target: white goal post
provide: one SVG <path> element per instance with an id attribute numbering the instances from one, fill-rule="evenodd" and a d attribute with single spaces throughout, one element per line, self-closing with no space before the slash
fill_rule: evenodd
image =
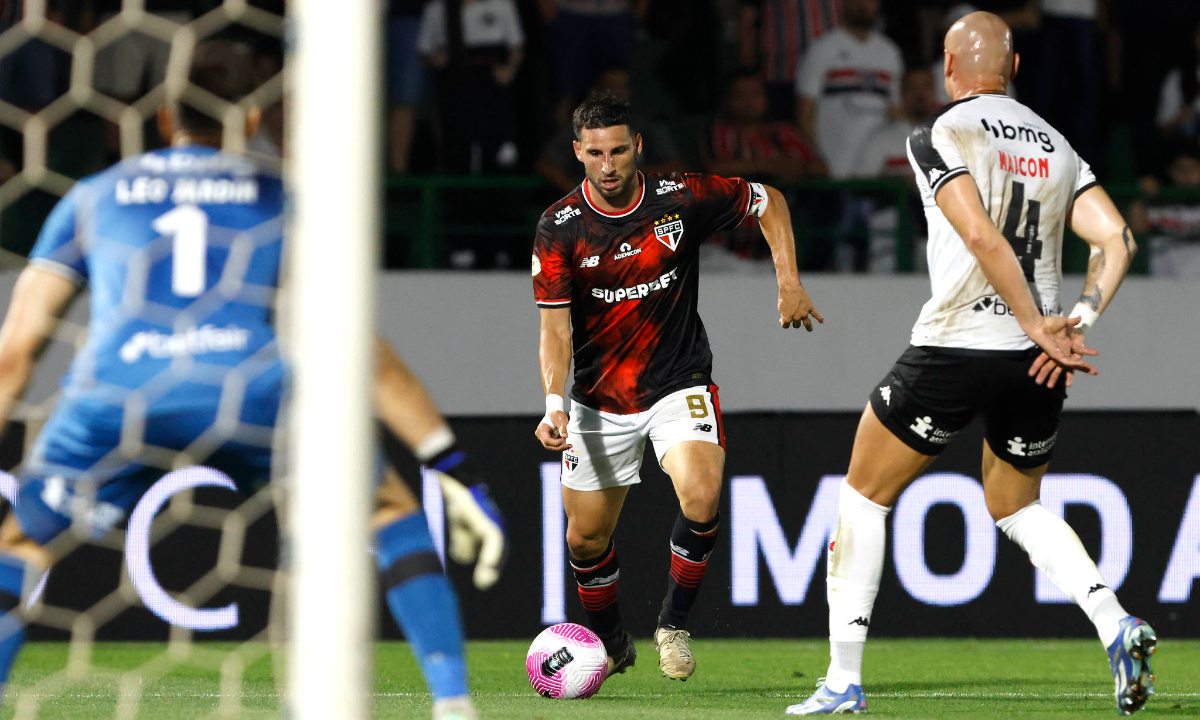
<path id="1" fill-rule="evenodd" d="M 373 485 L 371 399 L 372 351 L 380 208 L 379 166 L 380 52 L 385 3 L 378 0 L 292 0 L 288 170 L 290 185 L 290 356 L 295 359 L 286 533 L 291 576 L 289 603 L 288 717 L 292 720 L 365 720 L 369 715 L 370 656 L 374 631 L 374 573 L 370 563 L 368 522 Z"/>

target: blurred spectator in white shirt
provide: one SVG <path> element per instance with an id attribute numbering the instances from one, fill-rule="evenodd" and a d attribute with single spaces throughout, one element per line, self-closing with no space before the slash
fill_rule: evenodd
<path id="1" fill-rule="evenodd" d="M 903 62 L 899 46 L 875 29 L 880 9 L 880 0 L 843 0 L 843 26 L 824 35 L 812 45 L 800 63 L 796 78 L 797 124 L 815 140 L 833 179 L 850 178 L 859 149 L 872 131 L 889 117 L 898 105 Z"/>
<path id="2" fill-rule="evenodd" d="M 417 45 L 424 59 L 438 71 L 438 103 L 442 132 L 443 171 L 454 173 L 478 173 L 514 169 L 519 158 L 515 141 L 515 102 L 512 85 L 523 57 L 524 35 L 514 0 L 436 0 L 425 8 Z"/>
<path id="3" fill-rule="evenodd" d="M 907 153 L 908 137 L 916 126 L 935 112 L 939 106 L 935 91 L 935 76 L 926 68 L 914 68 L 904 73 L 901 94 L 903 116 L 886 123 L 873 132 L 864 146 L 856 164 L 854 176 L 862 179 L 902 178 L 908 181 L 915 193 L 910 196 L 909 219 L 914 219 L 921 213 L 915 190 L 915 181 Z M 897 234 L 900 229 L 898 208 L 894 202 L 882 203 L 876 198 L 865 198 L 859 208 L 867 217 L 869 240 L 869 256 L 866 268 L 872 272 L 893 272 L 896 268 Z M 913 259 L 924 259 L 923 244 L 914 237 Z"/>

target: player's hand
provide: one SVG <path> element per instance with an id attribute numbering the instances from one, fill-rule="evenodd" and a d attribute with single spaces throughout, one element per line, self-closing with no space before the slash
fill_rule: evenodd
<path id="1" fill-rule="evenodd" d="M 481 482 L 468 487 L 457 479 L 445 473 L 435 471 L 442 490 L 448 529 L 448 553 L 455 562 L 465 565 L 475 564 L 473 582 L 478 589 L 486 590 L 495 584 L 499 577 L 507 556 L 507 543 L 503 518 L 499 510 L 488 494 L 487 486 Z"/>
<path id="2" fill-rule="evenodd" d="M 555 411 L 542 418 L 534 434 L 546 450 L 557 451 L 563 451 L 573 447 L 566 442 L 568 418 L 567 412 Z"/>
<path id="3" fill-rule="evenodd" d="M 1043 351 L 1034 361 L 1029 370 L 1029 376 L 1035 378 L 1035 382 L 1040 385 L 1044 384 L 1049 388 L 1054 388 L 1060 378 L 1065 374 L 1065 387 L 1072 388 L 1074 371 L 1070 369 L 1066 369 L 1061 365 L 1053 360 Z M 1080 344 L 1085 344 L 1085 339 L 1082 333 L 1072 333 L 1072 338 Z"/>
<path id="4" fill-rule="evenodd" d="M 812 319 L 816 319 L 819 323 L 823 323 L 823 318 L 820 313 L 816 311 L 806 290 L 797 283 L 794 287 L 781 287 L 779 291 L 778 306 L 781 327 L 785 329 L 789 327 L 798 328 L 803 324 L 806 330 L 811 332 L 813 328 Z"/>
<path id="5" fill-rule="evenodd" d="M 1060 366 L 1062 370 L 1079 371 L 1091 375 L 1098 375 L 1098 370 L 1087 362 L 1085 356 L 1098 356 L 1098 351 L 1083 344 L 1083 335 L 1074 330 L 1081 320 L 1080 318 L 1051 317 L 1039 316 L 1036 321 L 1023 328 L 1028 336 L 1038 345 L 1047 356 L 1047 362 L 1052 362 Z M 1044 368 L 1045 364 L 1039 364 L 1036 359 L 1034 363 L 1039 374 Z M 1053 367 L 1046 373 L 1053 374 Z"/>

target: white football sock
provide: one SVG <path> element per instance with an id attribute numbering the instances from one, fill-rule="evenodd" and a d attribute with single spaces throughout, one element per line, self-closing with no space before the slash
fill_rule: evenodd
<path id="1" fill-rule="evenodd" d="M 1119 634 L 1119 621 L 1128 615 L 1105 582 L 1076 534 L 1064 520 L 1044 508 L 1038 500 L 998 522 L 997 526 L 1029 555 L 1031 562 L 1088 615 L 1105 647 L 1111 644 Z"/>
<path id="2" fill-rule="evenodd" d="M 827 589 L 831 650 L 831 663 L 827 676 L 827 684 L 831 690 L 842 692 L 850 684 L 861 684 L 861 660 L 873 607 L 881 579 L 886 551 L 886 518 L 891 509 L 868 500 L 843 480 L 839 498 L 839 524 L 830 547 L 827 570 Z"/>
<path id="3" fill-rule="evenodd" d="M 857 642 L 831 642 L 830 652 L 831 658 L 830 666 L 826 679 L 826 684 L 829 689 L 838 693 L 844 692 L 850 684 L 862 686 L 861 670 L 865 641 Z"/>

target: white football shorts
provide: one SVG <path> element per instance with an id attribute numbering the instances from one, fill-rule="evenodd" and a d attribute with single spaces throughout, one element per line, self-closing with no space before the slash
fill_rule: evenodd
<path id="1" fill-rule="evenodd" d="M 724 436 L 717 385 L 701 385 L 679 390 L 664 397 L 646 411 L 625 415 L 599 411 L 576 403 L 572 403 L 566 441 L 573 447 L 563 453 L 562 485 L 575 490 L 586 491 L 637 484 L 646 441 L 651 439 L 660 467 L 664 455 L 675 444 L 685 441 L 703 441 L 724 446 Z"/>

